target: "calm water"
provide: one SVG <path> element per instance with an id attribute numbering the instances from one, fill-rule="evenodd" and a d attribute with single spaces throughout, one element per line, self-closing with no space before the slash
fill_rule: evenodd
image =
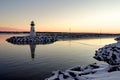
<path id="1" fill-rule="evenodd" d="M 94 62 L 100 63 L 91 57 L 95 56 L 94 55 L 96 50 L 101 47 L 105 45 L 105 44 L 114 43 L 114 38 L 90 39 L 73 40 L 67 41 L 58 41 L 52 44 L 44 45 L 14 45 L 5 41 L 5 39 L 14 35 L 7 35 L 3 34 L 5 35 L 0 35 L 0 80 L 43 80 L 48 77 L 51 76 L 52 71 L 59 70 L 63 70 L 63 71 L 71 67 L 78 65 L 86 65 L 92 63 L 96 63 Z"/>

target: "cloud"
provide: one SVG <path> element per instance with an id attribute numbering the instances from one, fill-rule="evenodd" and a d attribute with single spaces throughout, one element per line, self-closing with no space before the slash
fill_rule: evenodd
<path id="1" fill-rule="evenodd" d="M 3 26 L 5 27 L 1 26 L 0 27 L 0 31 L 25 31 L 25 30 L 18 28 L 9 27 Z"/>

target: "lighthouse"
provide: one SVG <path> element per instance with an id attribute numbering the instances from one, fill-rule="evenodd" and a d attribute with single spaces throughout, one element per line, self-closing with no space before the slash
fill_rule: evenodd
<path id="1" fill-rule="evenodd" d="M 31 25 L 30 33 L 30 37 L 35 37 L 36 35 L 34 25 L 35 27 L 34 21 L 31 21 L 30 27 Z"/>

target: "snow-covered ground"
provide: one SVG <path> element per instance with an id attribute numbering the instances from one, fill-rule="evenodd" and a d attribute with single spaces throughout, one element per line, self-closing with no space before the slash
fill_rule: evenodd
<path id="1" fill-rule="evenodd" d="M 120 80 L 120 71 L 116 71 L 114 72 L 108 73 L 106 72 L 98 74 L 89 75 L 87 76 L 93 78 L 90 80 Z"/>
<path id="2" fill-rule="evenodd" d="M 55 71 L 53 72 L 53 76 L 49 78 L 45 79 L 48 80 L 120 80 L 120 72 L 118 68 L 120 68 L 119 66 L 113 66 L 106 64 L 99 64 L 93 63 L 95 64 L 91 64 L 87 66 L 77 66 L 69 69 L 64 72 L 60 71 Z"/>

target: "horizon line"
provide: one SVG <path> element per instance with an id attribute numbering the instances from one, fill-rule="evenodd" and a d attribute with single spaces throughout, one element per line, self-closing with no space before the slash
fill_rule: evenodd
<path id="1" fill-rule="evenodd" d="M 120 34 L 120 33 L 106 33 L 108 32 L 104 33 L 106 32 L 102 33 L 92 32 L 66 32 L 68 31 L 64 32 L 65 31 L 61 32 L 57 31 L 56 32 L 54 31 L 36 31 L 36 33 L 41 33 L 39 32 L 44 33 L 44 32 L 49 33 L 80 33 L 93 34 Z M 0 31 L 0 33 L 29 33 L 31 31 Z"/>

